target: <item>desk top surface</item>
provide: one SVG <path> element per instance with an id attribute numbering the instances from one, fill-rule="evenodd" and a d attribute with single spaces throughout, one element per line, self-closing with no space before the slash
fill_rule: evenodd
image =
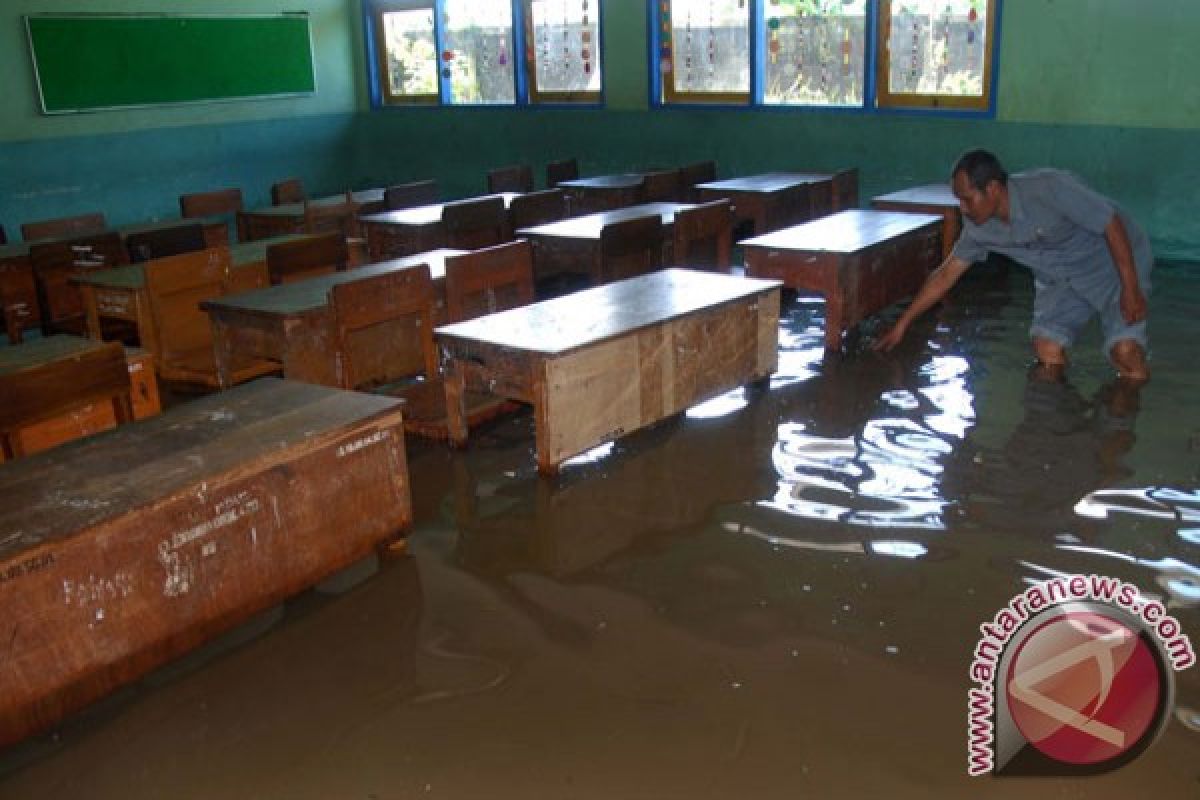
<path id="1" fill-rule="evenodd" d="M 900 204 L 909 204 L 917 206 L 944 206 L 958 209 L 959 202 L 948 185 L 939 183 L 913 187 L 874 197 L 872 202 L 882 202 Z"/>
<path id="2" fill-rule="evenodd" d="M 862 210 L 847 210 L 797 225 L 740 241 L 742 247 L 759 247 L 782 250 L 847 253 L 853 253 L 888 240 L 900 237 L 933 223 L 941 223 L 942 217 L 937 215 L 892 211 Z"/>
<path id="3" fill-rule="evenodd" d="M 596 176 L 561 181 L 557 184 L 559 188 L 577 189 L 626 189 L 641 186 L 645 179 L 645 173 L 626 173 L 619 174 Z"/>
<path id="4" fill-rule="evenodd" d="M 0 561 L 47 541 L 65 538 L 88 528 L 142 509 L 167 497 L 213 483 L 222 476 L 256 463 L 260 470 L 290 458 L 289 450 L 324 445 L 364 425 L 399 424 L 400 401 L 377 395 L 345 391 L 273 378 L 265 378 L 179 405 L 162 414 L 0 465 Z"/>
<path id="5" fill-rule="evenodd" d="M 11 374 L 91 351 L 105 344 L 96 340 L 65 334 L 57 334 L 52 336 L 29 338 L 22 343 L 0 347 L 0 375 Z"/>
<path id="6" fill-rule="evenodd" d="M 715 191 L 769 193 L 804 184 L 822 183 L 832 180 L 833 175 L 829 173 L 807 173 L 775 172 L 696 184 L 697 189 Z"/>
<path id="7" fill-rule="evenodd" d="M 364 222 L 378 224 L 404 226 L 422 226 L 440 223 L 444 207 L 452 201 L 431 204 L 409 208 L 366 215 L 359 217 Z M 494 197 L 502 197 L 506 209 L 510 207 L 513 199 L 520 197 L 521 193 L 507 192 L 468 198 L 456 202 L 472 201 Z"/>
<path id="8" fill-rule="evenodd" d="M 521 229 L 515 232 L 520 236 L 550 237 L 599 240 L 602 229 L 606 225 L 631 219 L 660 215 L 663 225 L 672 225 L 676 212 L 693 208 L 694 204 L 660 202 L 631 206 L 573 217 L 541 225 Z"/>
<path id="9" fill-rule="evenodd" d="M 546 355 L 557 355 L 694 312 L 778 289 L 779 281 L 752 279 L 694 270 L 672 268 L 435 329 L 438 338 L 493 345 Z"/>
<path id="10" fill-rule="evenodd" d="M 261 207 L 241 212 L 247 214 L 265 216 L 304 216 L 304 202 Z M 384 188 L 379 188 L 352 191 L 351 195 L 354 202 L 360 205 L 366 205 L 382 203 L 384 198 Z M 345 202 L 345 192 L 317 198 L 311 198 L 308 202 L 313 205 L 320 206 L 333 206 Z"/>
<path id="11" fill-rule="evenodd" d="M 145 277 L 144 268 L 149 261 L 87 272 L 73 277 L 72 281 L 78 284 L 107 289 L 139 290 L 145 287 Z M 235 269 L 256 264 L 265 263 L 267 248 L 272 245 L 307 238 L 312 234 L 287 234 L 279 236 L 239 243 L 230 247 L 231 265 Z"/>
<path id="12" fill-rule="evenodd" d="M 444 248 L 400 258 L 393 259 L 303 280 L 210 299 L 202 302 L 200 307 L 206 310 L 216 310 L 267 316 L 291 316 L 322 310 L 328 305 L 329 290 L 332 286 L 423 264 L 429 265 L 432 278 L 435 282 L 445 279 L 445 258 L 464 254 L 468 251 Z"/>

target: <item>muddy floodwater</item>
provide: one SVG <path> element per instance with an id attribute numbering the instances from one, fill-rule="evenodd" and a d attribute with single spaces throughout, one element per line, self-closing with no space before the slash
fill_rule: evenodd
<path id="1" fill-rule="evenodd" d="M 408 440 L 415 517 L 408 557 L 386 560 L 357 584 L 351 575 L 295 598 L 203 651 L 165 668 L 39 737 L 0 754 L 0 798 L 321 798 L 598 798 L 1200 798 L 1200 666 L 1178 674 L 1166 730 L 1147 752 L 1120 770 L 1090 778 L 967 778 L 967 673 L 980 630 L 1017 592 L 1056 576 L 1093 573 L 1127 580 L 1164 606 L 1200 644 L 1200 267 L 1160 264 L 1151 301 L 1152 382 L 1139 390 L 1115 382 L 1092 327 L 1075 349 L 1066 382 L 1032 371 L 1027 336 L 1033 288 L 1027 271 L 990 264 L 973 269 L 949 302 L 918 325 L 898 351 L 883 357 L 867 349 L 871 322 L 843 359 L 822 358 L 820 300 L 784 296 L 778 371 L 768 389 L 740 389 L 575 459 L 553 480 L 535 474 L 532 415 L 520 412 L 474 433 L 467 451 Z"/>

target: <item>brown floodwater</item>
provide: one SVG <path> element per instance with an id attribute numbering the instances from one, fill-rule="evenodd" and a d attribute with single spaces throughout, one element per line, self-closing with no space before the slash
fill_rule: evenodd
<path id="1" fill-rule="evenodd" d="M 409 556 L 388 561 L 359 584 L 308 592 L 196 655 L 165 668 L 46 734 L 0 754 L 0 798 L 596 798 L 797 797 L 1200 798 L 1200 667 L 1178 674 L 1172 714 L 1159 741 L 1122 769 L 1092 778 L 967 778 L 967 671 L 980 626 L 1030 583 L 1069 573 L 1101 573 L 1129 580 L 1162 603 L 1200 641 L 1200 372 L 1195 367 L 1195 309 L 1200 307 L 1200 269 L 1183 264 L 1159 267 L 1151 314 L 1153 381 L 1138 392 L 1113 381 L 1092 328 L 1079 344 L 1066 383 L 1031 372 L 1027 336 L 1033 286 L 1025 270 L 982 266 L 892 354 L 882 357 L 856 342 L 844 359 L 821 358 L 822 303 L 787 297 L 781 322 L 779 370 L 767 390 L 738 390 L 574 460 L 552 481 L 535 474 L 531 415 L 517 414 L 474 434 L 466 452 L 409 441 L 415 517 Z"/>

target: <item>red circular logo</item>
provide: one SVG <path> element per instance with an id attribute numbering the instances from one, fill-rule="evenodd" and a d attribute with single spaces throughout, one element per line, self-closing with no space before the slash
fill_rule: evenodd
<path id="1" fill-rule="evenodd" d="M 1005 685 L 1012 720 L 1026 741 L 1048 757 L 1068 764 L 1095 765 L 1121 756 L 1140 744 L 1160 716 L 1163 688 L 1158 661 L 1149 644 L 1127 625 L 1105 614 L 1087 610 L 1068 611 L 1043 623 L 1022 641 L 1010 663 Z"/>

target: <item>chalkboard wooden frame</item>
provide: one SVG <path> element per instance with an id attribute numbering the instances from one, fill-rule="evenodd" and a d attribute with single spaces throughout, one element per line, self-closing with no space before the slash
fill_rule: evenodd
<path id="1" fill-rule="evenodd" d="M 305 12 L 237 14 L 171 13 L 53 13 L 24 15 L 42 114 L 51 115 L 147 107 L 313 95 L 316 91 L 316 77 L 309 15 Z"/>

